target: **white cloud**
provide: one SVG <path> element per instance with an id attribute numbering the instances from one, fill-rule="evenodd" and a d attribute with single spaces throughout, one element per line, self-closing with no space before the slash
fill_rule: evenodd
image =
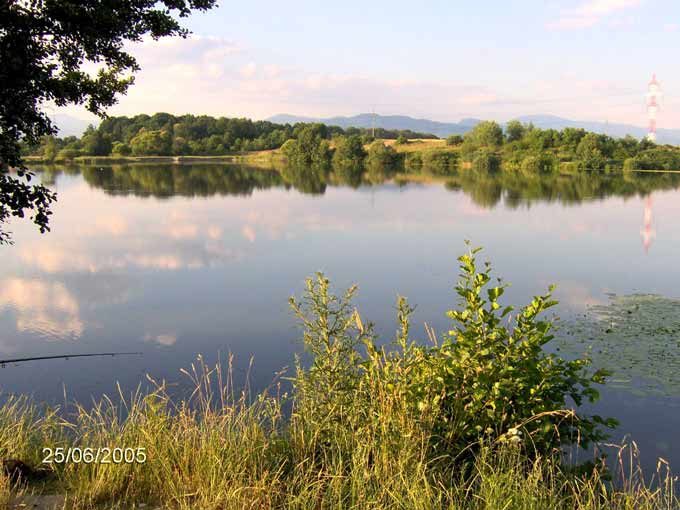
<path id="1" fill-rule="evenodd" d="M 495 104 L 500 99 L 497 92 L 475 83 L 446 82 L 439 80 L 414 79 L 408 80 L 349 73 L 312 72 L 308 70 L 283 66 L 225 39 L 199 37 L 185 40 L 147 40 L 128 48 L 138 59 L 141 69 L 127 95 L 120 98 L 120 104 L 110 110 L 110 115 L 131 115 L 143 112 L 166 111 L 172 113 L 188 113 L 262 118 L 284 112 L 318 116 L 360 113 L 375 108 L 391 113 L 409 113 L 422 116 L 432 116 L 447 111 L 457 117 L 475 113 L 478 106 Z M 433 108 L 433 98 L 437 98 L 438 104 Z"/>
<path id="2" fill-rule="evenodd" d="M 49 340 L 65 338 L 76 339 L 83 335 L 84 325 L 79 315 L 79 306 L 77 301 L 61 282 L 48 282 L 14 277 L 5 279 L 0 282 L 0 309 L 13 309 L 16 314 L 16 330 L 31 332 L 41 335 Z"/>
<path id="3" fill-rule="evenodd" d="M 548 24 L 547 27 L 553 29 L 579 29 L 592 27 L 598 23 L 603 19 L 627 9 L 636 7 L 640 5 L 641 0 L 587 0 L 576 8 L 564 9 L 557 20 Z M 611 24 L 613 26 L 621 26 L 630 24 L 630 18 L 614 20 Z"/>

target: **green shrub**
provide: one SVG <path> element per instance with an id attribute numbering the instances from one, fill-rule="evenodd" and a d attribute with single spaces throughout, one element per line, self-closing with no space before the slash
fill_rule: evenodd
<path id="1" fill-rule="evenodd" d="M 464 140 L 462 136 L 460 135 L 451 135 L 446 138 L 446 144 L 450 146 L 454 146 L 462 144 Z"/>
<path id="2" fill-rule="evenodd" d="M 456 172 L 458 166 L 459 154 L 454 151 L 449 151 L 430 150 L 422 152 L 422 165 L 424 169 L 435 175 L 450 175 Z"/>
<path id="3" fill-rule="evenodd" d="M 459 258 L 462 278 L 456 288 L 462 309 L 447 312 L 454 324 L 439 348 L 435 348 L 426 379 L 430 381 L 429 392 L 438 386 L 431 401 L 422 401 L 418 405 L 439 407 L 443 418 L 438 422 L 441 434 L 456 450 L 466 448 L 486 434 L 498 439 L 512 429 L 524 429 L 536 451 L 543 452 L 579 441 L 586 447 L 591 441 L 602 439 L 600 425 L 613 426 L 615 422 L 597 417 L 581 417 L 561 412 L 567 409 L 571 399 L 578 407 L 584 400 L 595 401 L 599 396 L 593 385 L 603 383 L 607 373 L 601 370 L 589 376 L 585 370 L 589 363 L 587 359 L 567 361 L 544 351 L 543 347 L 553 338 L 550 334 L 552 324 L 539 318 L 542 313 L 556 304 L 550 293 L 536 297 L 510 320 L 513 307 L 503 307 L 499 300 L 508 285 L 491 286 L 490 266 L 487 262 L 484 270 L 478 270 L 475 256 L 479 248 Z"/>
<path id="4" fill-rule="evenodd" d="M 123 156 L 127 156 L 131 154 L 131 148 L 127 144 L 120 142 L 114 142 L 112 146 L 112 154 L 117 155 Z"/>
<path id="5" fill-rule="evenodd" d="M 423 166 L 423 160 L 421 154 L 418 152 L 411 152 L 405 154 L 404 167 L 407 172 L 412 173 L 419 173 Z"/>
<path id="6" fill-rule="evenodd" d="M 366 152 L 363 147 L 362 141 L 360 135 L 351 135 L 346 137 L 342 136 L 336 138 L 336 147 L 332 159 L 332 164 L 334 169 L 342 167 L 350 167 L 352 168 L 361 167 L 366 156 Z"/>
<path id="7" fill-rule="evenodd" d="M 391 147 L 386 145 L 381 141 L 377 140 L 369 145 L 365 162 L 366 166 L 368 180 L 375 183 L 382 182 L 397 171 L 400 161 L 400 155 Z"/>
<path id="8" fill-rule="evenodd" d="M 510 320 L 513 307 L 503 307 L 499 301 L 506 285 L 491 286 L 490 265 L 478 271 L 475 256 L 479 250 L 473 250 L 460 258 L 461 280 L 456 288 L 462 307 L 447 312 L 454 324 L 441 341 L 429 346 L 422 346 L 409 339 L 411 309 L 403 298 L 398 301 L 398 330 L 396 352 L 377 347 L 377 339 L 370 324 L 365 325 L 351 303 L 355 290 L 353 286 L 341 299 L 330 294 L 328 280 L 321 274 L 307 282 L 307 292 L 302 302 L 290 301 L 304 327 L 304 343 L 312 358 L 311 368 L 304 370 L 299 363 L 295 380 L 297 416 L 329 441 L 348 429 L 356 436 L 380 422 L 388 428 L 387 416 L 381 416 L 384 392 L 390 394 L 394 405 L 401 405 L 403 418 L 420 424 L 425 435 L 433 437 L 435 451 L 456 457 L 466 452 L 473 453 L 481 442 L 526 442 L 530 455 L 547 453 L 578 441 L 583 447 L 603 438 L 602 426 L 613 426 L 615 422 L 596 416 L 579 416 L 568 406 L 598 399 L 594 385 L 603 383 L 607 374 L 603 370 L 587 374 L 588 359 L 568 361 L 544 351 L 543 347 L 551 340 L 551 323 L 541 319 L 540 315 L 555 304 L 550 293 L 536 297 Z"/>
<path id="9" fill-rule="evenodd" d="M 549 173 L 554 171 L 556 164 L 555 158 L 549 154 L 540 154 L 538 155 L 530 155 L 523 158 L 521 165 L 522 172 L 530 174 Z"/>
<path id="10" fill-rule="evenodd" d="M 472 160 L 472 169 L 479 172 L 497 172 L 500 168 L 501 161 L 499 157 L 495 152 L 483 149 L 482 149 L 475 152 Z"/>
<path id="11" fill-rule="evenodd" d="M 641 152 L 634 157 L 626 160 L 623 167 L 628 170 L 680 170 L 680 155 L 677 151 L 665 148 L 653 148 Z"/>

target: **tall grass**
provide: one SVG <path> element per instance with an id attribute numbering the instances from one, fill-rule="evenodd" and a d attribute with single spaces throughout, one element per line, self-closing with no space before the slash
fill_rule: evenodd
<path id="1" fill-rule="evenodd" d="M 195 390 L 187 399 L 173 400 L 164 384 L 150 379 L 152 390 L 103 400 L 88 408 L 76 404 L 73 411 L 40 408 L 25 398 L 10 398 L 0 408 L 0 459 L 19 459 L 35 469 L 40 468 L 44 448 L 145 448 L 146 462 L 112 464 L 73 462 L 50 464 L 47 479 L 11 479 L 0 471 L 0 509 L 28 493 L 61 494 L 64 509 L 132 508 L 141 504 L 170 509 L 505 509 L 680 509 L 673 475 L 662 461 L 655 478 L 646 482 L 638 465 L 635 444 L 618 449 L 618 468 L 610 471 L 596 457 L 592 466 L 573 466 L 563 461 L 562 448 L 584 438 L 598 439 L 597 427 L 608 422 L 580 417 L 573 410 L 553 407 L 564 401 L 560 391 L 595 396 L 582 361 L 569 364 L 540 351 L 550 325 L 534 318 L 551 303 L 549 296 L 538 297 L 519 314 L 515 330 L 505 329 L 500 319 L 510 312 L 497 304 L 503 287 L 491 287 L 488 302 L 480 297 L 489 275 L 476 270 L 472 255 L 461 258 L 464 277 L 457 290 L 467 303 L 462 310 L 449 315 L 460 323 L 441 342 L 431 333 L 431 347 L 411 340 L 409 316 L 412 309 L 400 298 L 395 349 L 378 348 L 371 324 L 365 323 L 351 304 L 354 287 L 340 297 L 330 294 L 326 278 L 311 279 L 303 301 L 290 300 L 304 327 L 303 341 L 312 358 L 309 366 L 298 363 L 289 393 L 282 393 L 279 382 L 258 396 L 234 389 L 230 359 L 224 371 L 221 364 L 209 366 L 201 357 L 184 373 Z"/>
<path id="2" fill-rule="evenodd" d="M 161 384 L 152 392 L 114 400 L 105 398 L 89 410 L 81 407 L 66 420 L 52 411 L 39 410 L 24 399 L 9 402 L 0 412 L 0 457 L 20 458 L 37 468 L 42 447 L 146 447 L 147 461 L 143 464 L 53 464 L 53 475 L 47 482 L 30 484 L 28 490 L 66 495 L 63 508 L 132 507 L 141 503 L 175 509 L 320 509 L 324 508 L 353 509 L 669 509 L 680 508 L 671 473 L 661 464 L 655 484 L 645 483 L 640 470 L 623 466 L 635 465 L 634 444 L 620 451 L 620 468 L 611 482 L 601 467 L 586 474 L 576 474 L 555 456 L 529 457 L 522 448 L 509 444 L 482 444 L 464 465 L 447 457 L 432 457 L 432 440 L 421 423 L 409 418 L 402 398 L 383 389 L 376 390 L 373 411 L 381 418 L 357 430 L 339 422 L 329 435 L 324 427 L 283 413 L 284 396 L 260 395 L 250 400 L 246 394 L 234 395 L 219 366 L 208 367 L 200 357 L 188 372 L 197 389 L 190 401 L 173 402 Z M 0 509 L 10 500 L 10 482 L 4 474 L 0 476 Z M 348 402 L 348 414 L 361 412 Z M 26 486 L 18 481 L 12 491 L 20 490 Z"/>

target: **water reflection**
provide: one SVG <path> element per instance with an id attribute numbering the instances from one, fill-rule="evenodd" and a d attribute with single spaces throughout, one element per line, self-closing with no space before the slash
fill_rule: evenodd
<path id="1" fill-rule="evenodd" d="M 653 226 L 653 213 L 652 206 L 653 204 L 651 195 L 649 195 L 645 203 L 644 216 L 644 225 L 641 231 L 645 253 L 648 253 L 653 241 L 656 237 L 656 231 Z"/>
<path id="2" fill-rule="evenodd" d="M 49 282 L 13 277 L 0 280 L 0 309 L 11 310 L 15 318 L 15 329 L 20 332 L 28 332 L 48 340 L 57 338 L 74 340 L 81 336 L 83 329 L 83 323 L 80 318 L 79 305 L 77 301 L 61 282 Z M 12 346 L 0 344 L 0 349 L 4 352 L 12 352 Z"/>
<path id="3" fill-rule="evenodd" d="M 204 164 L 200 165 L 151 165 L 133 164 L 89 167 L 37 166 L 45 182 L 54 182 L 59 174 L 82 175 L 85 181 L 92 186 L 112 194 L 143 196 L 166 198 L 175 196 L 205 197 L 220 195 L 250 196 L 255 190 L 264 190 L 277 187 L 314 195 L 325 194 L 328 185 L 358 187 L 383 184 L 393 178 L 397 184 L 404 185 L 409 182 L 409 176 L 380 167 L 369 167 L 363 174 L 355 169 L 339 168 L 329 174 L 316 168 L 284 166 L 278 169 L 270 168 L 266 169 L 237 165 Z M 615 196 L 625 197 L 644 196 L 658 190 L 674 190 L 680 188 L 680 174 L 632 172 L 614 173 L 581 173 L 572 175 L 552 174 L 525 174 L 517 172 L 487 172 L 468 170 L 461 170 L 446 178 L 429 178 L 433 182 L 443 182 L 447 189 L 465 192 L 475 204 L 484 208 L 492 208 L 501 203 L 510 208 L 525 206 L 537 201 L 556 202 L 566 205 Z"/>

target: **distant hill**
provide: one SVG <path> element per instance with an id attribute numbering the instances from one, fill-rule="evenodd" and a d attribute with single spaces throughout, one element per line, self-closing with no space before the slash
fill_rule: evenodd
<path id="1" fill-rule="evenodd" d="M 375 127 L 389 129 L 406 129 L 426 133 L 431 133 L 439 137 L 444 137 L 454 134 L 464 134 L 478 123 L 480 119 L 464 119 L 457 123 L 447 123 L 396 115 L 384 116 L 375 114 L 375 122 L 370 112 L 349 117 L 316 118 L 281 114 L 267 119 L 275 123 L 320 122 L 329 125 L 336 125 L 344 128 L 351 127 L 370 128 L 375 123 Z M 601 122 L 571 120 L 551 115 L 528 115 L 517 118 L 522 122 L 527 123 L 531 122 L 537 127 L 544 129 L 562 129 L 566 127 L 581 128 L 598 133 L 603 133 L 613 137 L 623 137 L 628 134 L 640 139 L 648 133 L 646 128 L 632 125 Z M 658 142 L 679 145 L 680 141 L 680 129 L 658 129 Z"/>
<path id="2" fill-rule="evenodd" d="M 477 119 L 465 119 L 458 123 L 445 123 L 424 119 L 418 119 L 406 116 L 390 115 L 392 116 L 375 115 L 375 128 L 408 130 L 433 134 L 439 137 L 445 137 L 451 134 L 464 134 L 481 121 Z M 323 119 L 282 114 L 271 117 L 267 120 L 277 123 L 286 123 L 293 124 L 299 122 L 319 122 L 344 128 L 350 127 L 369 128 L 373 127 L 374 118 L 373 114 L 364 113 L 350 117 L 335 117 Z"/>

